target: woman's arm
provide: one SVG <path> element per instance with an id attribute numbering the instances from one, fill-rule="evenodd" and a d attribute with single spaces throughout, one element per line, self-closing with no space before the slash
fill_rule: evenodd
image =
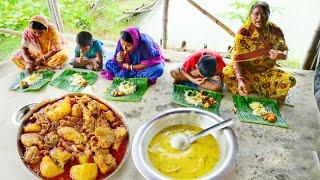
<path id="1" fill-rule="evenodd" d="M 243 78 L 242 73 L 242 69 L 241 65 L 237 62 L 234 62 L 233 65 L 233 70 L 235 75 L 237 79 L 239 78 Z"/>
<path id="2" fill-rule="evenodd" d="M 59 51 L 52 50 L 50 51 L 41 57 L 40 57 L 35 60 L 35 64 L 36 66 L 40 66 L 41 65 L 51 57 L 57 53 Z"/>
<path id="3" fill-rule="evenodd" d="M 25 69 L 30 73 L 32 73 L 33 72 L 35 68 L 34 67 L 34 62 L 30 56 L 29 56 L 28 52 L 28 48 L 24 47 L 22 49 L 22 56 L 24 60 L 25 64 Z"/>
<path id="4" fill-rule="evenodd" d="M 287 50 L 283 51 L 272 49 L 269 51 L 269 57 L 274 60 L 285 60 L 287 57 L 287 52 L 288 52 Z"/>
<path id="5" fill-rule="evenodd" d="M 22 49 L 22 56 L 26 64 L 27 63 L 33 63 L 33 61 L 31 57 L 30 57 L 28 52 L 28 48 L 24 47 Z"/>
<path id="6" fill-rule="evenodd" d="M 148 67 L 147 65 L 143 64 L 141 64 L 131 65 L 127 63 L 123 63 L 123 67 L 128 70 L 139 70 L 137 71 L 142 70 Z"/>
<path id="7" fill-rule="evenodd" d="M 47 60 L 48 59 L 54 55 L 58 52 L 60 51 L 50 50 L 52 51 L 50 51 L 44 55 L 44 60 Z"/>
<path id="8" fill-rule="evenodd" d="M 146 66 L 148 65 L 142 64 L 135 64 L 137 65 L 133 65 L 130 66 L 130 70 L 137 70 L 142 70 L 148 67 Z M 132 69 L 131 68 L 131 66 L 132 66 Z"/>
<path id="9" fill-rule="evenodd" d="M 236 80 L 238 84 L 238 91 L 240 95 L 247 95 L 248 93 L 248 92 L 245 85 L 244 78 L 242 74 L 243 70 L 241 66 L 238 62 L 234 62 L 233 65 L 233 70 L 236 77 Z"/>

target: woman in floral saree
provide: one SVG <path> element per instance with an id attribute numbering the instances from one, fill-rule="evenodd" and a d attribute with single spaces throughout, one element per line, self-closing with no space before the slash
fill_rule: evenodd
<path id="1" fill-rule="evenodd" d="M 274 67 L 277 60 L 286 60 L 288 49 L 281 29 L 274 24 L 268 21 L 270 13 L 268 4 L 262 1 L 257 1 L 251 8 L 247 22 L 244 25 L 235 36 L 235 38 L 232 56 L 233 63 L 225 67 L 223 71 L 224 76 L 223 81 L 231 92 L 235 94 L 246 95 L 250 93 L 254 93 L 283 102 L 284 101 L 289 89 L 295 85 L 295 78 L 288 73 Z"/>
<path id="2" fill-rule="evenodd" d="M 59 33 L 55 25 L 48 22 L 46 18 L 40 15 L 32 17 L 29 26 L 23 33 L 22 42 L 23 49 L 14 54 L 12 60 L 19 68 L 29 70 L 27 71 L 31 72 L 40 68 L 53 68 L 51 69 L 59 68 L 66 62 L 68 58 L 67 51 L 62 49 L 63 47 L 63 43 Z"/>

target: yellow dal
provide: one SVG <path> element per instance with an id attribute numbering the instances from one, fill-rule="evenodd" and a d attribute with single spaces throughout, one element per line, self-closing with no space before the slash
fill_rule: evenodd
<path id="1" fill-rule="evenodd" d="M 175 125 L 166 128 L 162 130 L 157 134 L 153 137 L 149 145 L 148 153 L 150 160 L 154 167 L 165 175 L 173 178 L 182 179 L 187 179 L 200 177 L 206 175 L 210 171 L 211 171 L 218 161 L 220 153 L 218 143 L 212 135 L 208 135 L 195 141 L 187 150 L 183 151 L 175 149 L 170 145 L 170 139 L 177 133 L 185 133 L 191 135 L 196 133 L 202 130 L 201 128 L 195 126 L 189 125 Z"/>

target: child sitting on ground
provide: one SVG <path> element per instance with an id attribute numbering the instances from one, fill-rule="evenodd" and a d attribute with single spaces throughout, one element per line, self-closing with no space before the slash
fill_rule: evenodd
<path id="1" fill-rule="evenodd" d="M 214 91 L 221 91 L 223 86 L 222 79 L 221 74 L 222 76 L 222 70 L 226 65 L 223 60 L 221 56 L 217 53 L 211 50 L 203 49 L 204 50 L 199 50 L 190 55 L 185 61 L 182 68 L 175 69 L 170 72 L 174 80 L 174 83 L 195 87 L 201 88 Z"/>
<path id="2" fill-rule="evenodd" d="M 77 46 L 75 49 L 75 57 L 70 64 L 75 68 L 80 68 L 92 70 L 96 71 L 100 71 L 102 69 L 103 57 L 103 44 L 100 40 L 94 39 L 93 38 L 90 32 L 82 31 L 77 34 L 76 38 Z"/>

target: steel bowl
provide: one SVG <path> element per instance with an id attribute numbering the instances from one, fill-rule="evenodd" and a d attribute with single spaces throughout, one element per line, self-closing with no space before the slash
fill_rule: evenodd
<path id="1" fill-rule="evenodd" d="M 130 152 L 131 142 L 132 144 L 132 139 L 130 131 L 127 125 L 126 126 L 124 115 L 115 107 L 111 104 L 104 100 L 96 97 L 89 94 L 81 93 L 70 93 L 65 95 L 61 97 L 54 99 L 44 100 L 43 102 L 39 103 L 31 103 L 24 106 L 19 109 L 13 114 L 12 118 L 12 122 L 17 125 L 19 125 L 19 127 L 17 137 L 17 147 L 20 158 L 23 163 L 28 170 L 37 177 L 41 179 L 43 178 L 39 176 L 39 175 L 32 170 L 23 160 L 23 153 L 21 147 L 21 143 L 20 139 L 21 135 L 23 132 L 23 126 L 27 124 L 28 122 L 27 120 L 31 117 L 33 113 L 37 111 L 46 105 L 57 101 L 67 96 L 81 96 L 86 95 L 93 99 L 105 104 L 123 121 L 124 125 L 128 132 L 128 141 L 125 154 L 121 162 L 117 166 L 115 170 L 104 179 L 108 179 L 118 172 L 119 170 L 123 165 L 126 161 Z"/>
<path id="2" fill-rule="evenodd" d="M 134 163 L 139 172 L 143 176 L 147 179 L 153 180 L 160 179 L 173 179 L 169 177 L 164 175 L 159 171 L 153 167 L 148 156 L 148 152 L 147 152 L 149 144 L 154 135 L 155 135 L 160 131 L 165 128 L 174 125 L 185 124 L 194 125 L 204 129 L 209 127 L 219 122 L 223 121 L 223 119 L 217 115 L 206 111 L 193 108 L 176 108 L 159 114 L 153 117 L 142 126 L 138 130 L 133 140 L 132 149 L 132 155 Z M 219 160 L 214 168 L 208 173 L 206 175 L 199 178 L 198 179 L 206 180 L 221 179 L 231 171 L 234 167 L 236 163 L 237 158 L 238 146 L 236 137 L 232 129 L 229 127 L 218 131 L 210 133 L 215 137 L 219 145 L 220 151 L 220 156 Z"/>

